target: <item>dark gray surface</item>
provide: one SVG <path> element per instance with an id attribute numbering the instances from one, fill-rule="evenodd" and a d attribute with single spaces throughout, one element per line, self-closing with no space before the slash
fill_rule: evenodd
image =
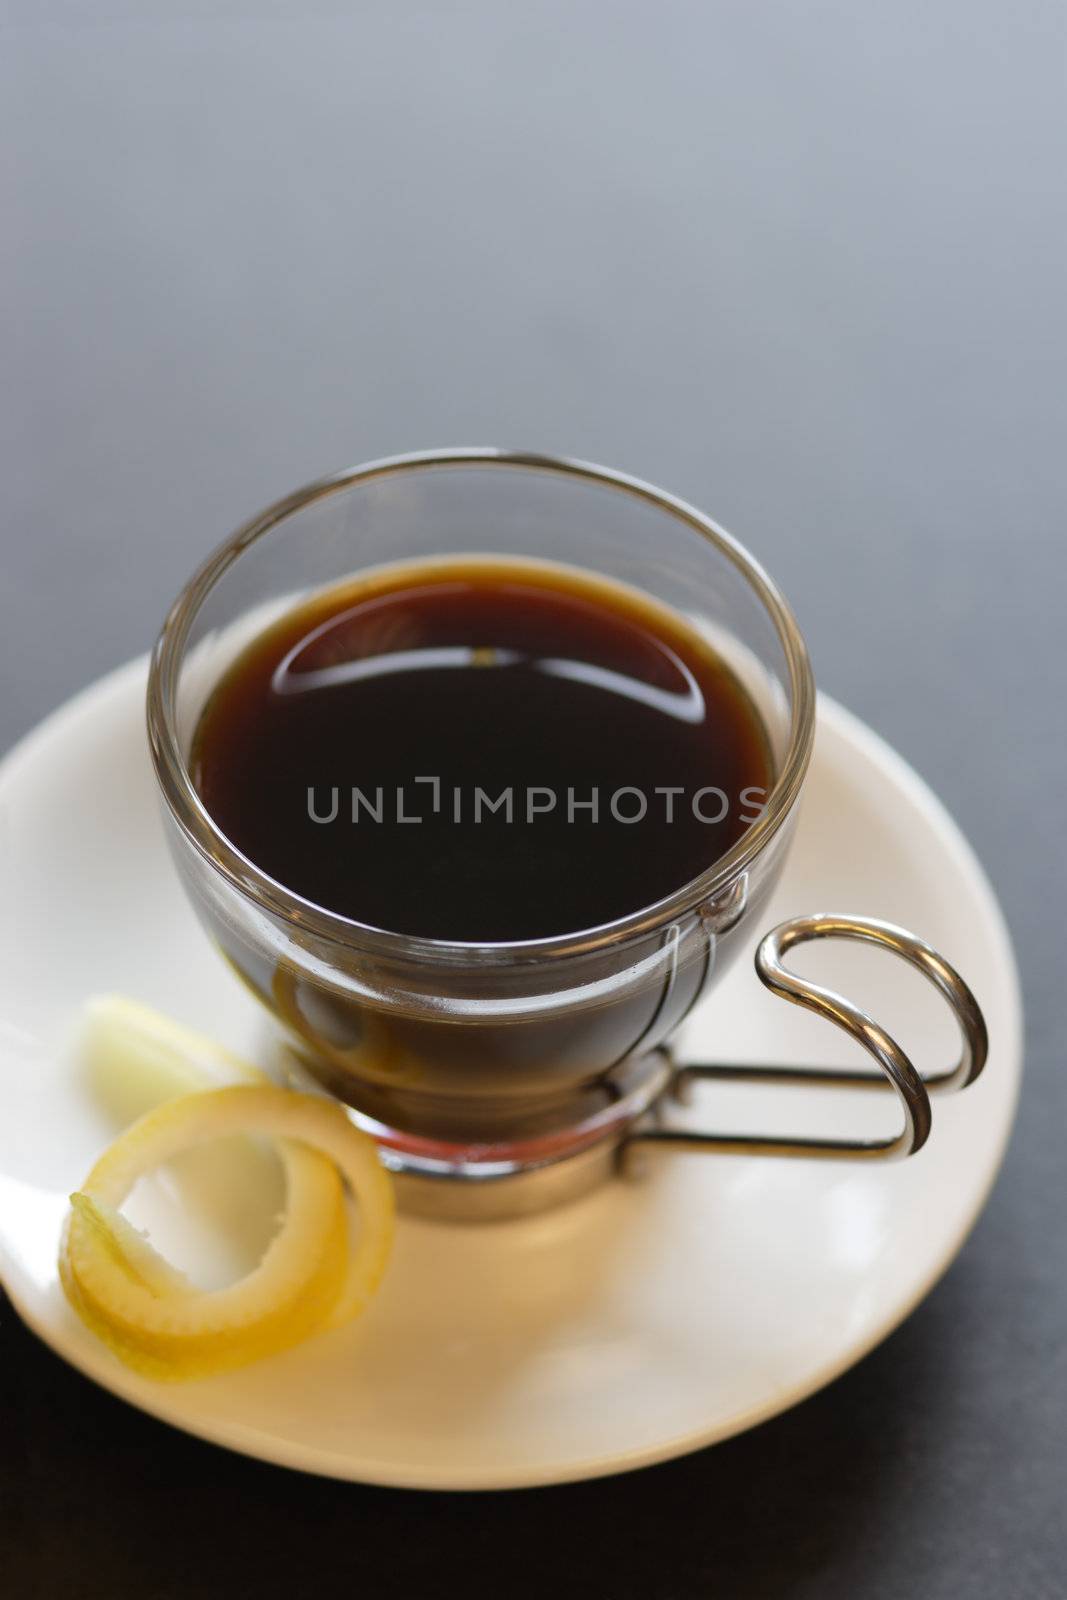
<path id="1" fill-rule="evenodd" d="M 235 1595 L 299 1593 L 303 1559 L 380 1595 L 424 1595 L 444 1587 L 605 1595 L 1044 1598 L 1067 1594 L 1062 1498 L 1067 1466 L 1063 1024 L 1064 556 L 1064 7 L 1038 4 L 564 4 L 27 3 L 7 10 L 0 52 L 6 336 L 0 618 L 0 747 L 94 675 L 147 647 L 166 604 L 195 561 L 247 513 L 321 471 L 397 449 L 496 442 L 580 454 L 645 475 L 705 506 L 763 558 L 796 604 L 822 684 L 890 738 L 940 792 L 986 861 L 1018 941 L 1029 1015 L 1028 1075 L 1018 1130 L 1001 1183 L 958 1264 L 905 1328 L 834 1388 L 746 1438 L 624 1481 L 475 1501 L 385 1493 L 300 1479 L 179 1438 L 90 1388 L 3 1316 L 4 1486 L 17 1518 L 5 1565 L 13 1593 L 170 1595 L 217 1592 L 200 1567 L 209 1546 Z"/>

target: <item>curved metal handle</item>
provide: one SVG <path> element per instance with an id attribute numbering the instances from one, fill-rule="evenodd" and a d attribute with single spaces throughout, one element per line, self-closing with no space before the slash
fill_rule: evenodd
<path id="1" fill-rule="evenodd" d="M 921 1148 L 929 1135 L 932 1117 L 929 1093 L 961 1090 L 980 1075 L 989 1049 L 985 1022 L 974 995 L 954 968 L 929 944 L 900 927 L 878 920 L 845 915 L 821 914 L 788 920 L 766 935 L 755 952 L 757 976 L 772 993 L 832 1021 L 863 1045 L 879 1064 L 879 1073 L 784 1066 L 680 1064 L 672 1088 L 680 1098 L 694 1081 L 713 1080 L 785 1086 L 805 1085 L 845 1089 L 894 1088 L 903 1109 L 904 1127 L 895 1137 L 871 1140 L 794 1139 L 756 1135 L 724 1135 L 658 1126 L 635 1129 L 629 1141 L 727 1153 L 859 1159 L 905 1158 Z M 866 1013 L 839 994 L 797 976 L 783 965 L 783 957 L 796 945 L 823 938 L 843 938 L 876 944 L 902 957 L 928 977 L 948 1003 L 960 1027 L 963 1042 L 959 1060 L 952 1068 L 922 1078 L 898 1043 Z"/>

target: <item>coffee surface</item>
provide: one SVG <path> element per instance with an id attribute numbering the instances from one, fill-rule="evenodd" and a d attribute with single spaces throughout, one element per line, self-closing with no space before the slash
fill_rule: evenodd
<path id="1" fill-rule="evenodd" d="M 323 591 L 283 615 L 248 645 L 217 684 L 202 713 L 191 751 L 192 780 L 219 828 L 244 855 L 286 888 L 319 906 L 372 926 L 432 938 L 484 942 L 542 938 L 592 928 L 653 904 L 702 872 L 737 841 L 756 818 L 773 780 L 763 723 L 733 672 L 681 617 L 624 589 L 565 568 L 470 560 L 391 569 Z"/>

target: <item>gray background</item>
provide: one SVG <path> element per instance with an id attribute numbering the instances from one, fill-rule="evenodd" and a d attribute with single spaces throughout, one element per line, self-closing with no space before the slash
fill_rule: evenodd
<path id="1" fill-rule="evenodd" d="M 295 1592 L 310 1538 L 337 1577 L 390 1596 L 464 1585 L 612 1595 L 1041 1597 L 1067 1595 L 1062 1499 L 1067 1457 L 1062 921 L 1064 376 L 1064 5 L 1029 3 L 536 3 L 36 3 L 6 9 L 2 33 L 4 412 L 0 546 L 0 747 L 93 676 L 148 646 L 164 607 L 199 556 L 256 508 L 320 472 L 382 453 L 440 444 L 499 443 L 584 455 L 646 476 L 704 506 L 762 557 L 795 603 L 823 685 L 894 742 L 943 796 L 987 863 L 1017 938 L 1029 1009 L 1028 1077 L 1018 1130 L 993 1201 L 952 1272 L 901 1332 L 830 1391 L 746 1438 L 628 1480 L 478 1501 L 407 1496 L 303 1480 L 171 1435 L 68 1374 L 4 1313 L 1 1323 L 8 1408 L 7 1497 L 17 1513 L 14 1592 L 164 1595 L 214 1590 L 200 1564 L 209 1543 L 234 1595 Z"/>

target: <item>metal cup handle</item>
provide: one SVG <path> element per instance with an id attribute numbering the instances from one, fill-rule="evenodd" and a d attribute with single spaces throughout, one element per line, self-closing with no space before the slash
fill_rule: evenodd
<path id="1" fill-rule="evenodd" d="M 785 921 L 762 939 L 755 956 L 756 973 L 771 993 L 830 1020 L 859 1042 L 877 1062 L 880 1072 L 836 1071 L 810 1067 L 679 1063 L 671 1088 L 678 1099 L 697 1081 L 744 1082 L 785 1087 L 812 1086 L 851 1090 L 894 1089 L 903 1110 L 903 1128 L 893 1137 L 868 1140 L 772 1137 L 757 1134 L 723 1135 L 655 1124 L 635 1127 L 626 1147 L 654 1145 L 721 1153 L 868 1160 L 900 1159 L 916 1153 L 929 1137 L 932 1118 L 929 1093 L 955 1092 L 977 1079 L 987 1059 L 988 1039 L 984 1019 L 974 995 L 955 969 L 929 944 L 904 929 L 883 921 L 846 915 L 820 914 Z M 945 999 L 959 1024 L 963 1044 L 958 1062 L 951 1068 L 922 1077 L 898 1043 L 870 1016 L 841 995 L 797 976 L 785 967 L 782 959 L 794 946 L 824 938 L 841 938 L 876 944 L 900 956 L 925 975 Z"/>

